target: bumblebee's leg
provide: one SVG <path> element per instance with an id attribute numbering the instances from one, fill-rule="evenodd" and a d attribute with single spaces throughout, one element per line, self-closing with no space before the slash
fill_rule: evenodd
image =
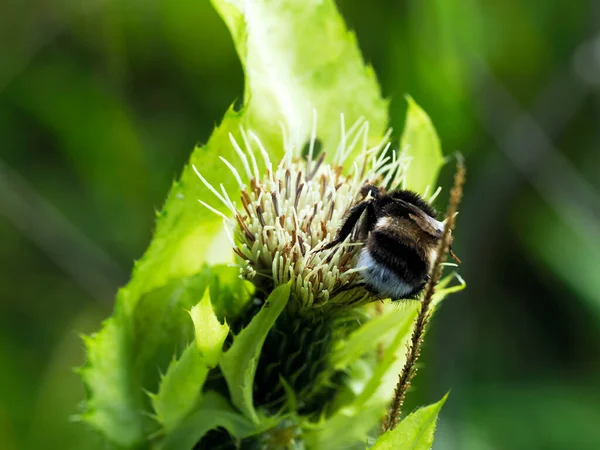
<path id="1" fill-rule="evenodd" d="M 350 212 L 346 218 L 342 226 L 333 241 L 332 241 L 320 250 L 325 250 L 331 248 L 340 243 L 344 241 L 351 233 L 354 228 L 358 222 L 365 209 L 369 206 L 371 202 L 367 201 L 359 204 L 350 209 Z"/>
<path id="2" fill-rule="evenodd" d="M 377 216 L 376 209 L 374 203 L 369 203 L 369 204 L 366 210 L 365 218 L 363 222 L 364 225 L 365 237 L 366 238 L 369 232 L 372 231 L 376 224 L 378 218 Z"/>

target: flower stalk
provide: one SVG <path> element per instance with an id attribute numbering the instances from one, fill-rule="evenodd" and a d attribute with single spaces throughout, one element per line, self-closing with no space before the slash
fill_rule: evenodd
<path id="1" fill-rule="evenodd" d="M 407 346 L 406 361 L 399 376 L 394 395 L 387 415 L 382 424 L 382 432 L 394 429 L 400 420 L 401 410 L 408 390 L 411 386 L 411 382 L 418 370 L 416 365 L 421 354 L 421 350 L 427 325 L 431 317 L 431 309 L 436 287 L 442 275 L 442 264 L 451 251 L 450 246 L 451 233 L 454 228 L 458 209 L 462 196 L 466 175 L 466 169 L 460 154 L 457 160 L 457 166 L 452 189 L 450 193 L 450 200 L 448 205 L 442 238 L 439 244 L 437 255 L 431 270 L 430 278 L 425 288 L 424 294 L 411 338 Z"/>

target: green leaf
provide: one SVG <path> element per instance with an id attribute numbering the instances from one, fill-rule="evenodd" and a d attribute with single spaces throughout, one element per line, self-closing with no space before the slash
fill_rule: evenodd
<path id="1" fill-rule="evenodd" d="M 198 203 L 196 199 L 208 197 L 209 193 L 188 166 L 178 182 L 174 184 L 164 207 L 158 218 L 154 237 L 144 257 L 136 263 L 131 280 L 117 295 L 114 317 L 105 323 L 101 331 L 87 339 L 88 363 L 84 372 L 84 380 L 89 391 L 84 419 L 103 433 L 110 440 L 118 444 L 130 447 L 145 440 L 143 411 L 147 408 L 148 398 L 142 394 L 142 387 L 154 392 L 157 388 L 157 369 L 172 358 L 175 348 L 155 348 L 152 343 L 156 336 L 140 330 L 148 325 L 164 337 L 166 330 L 156 326 L 162 319 L 170 328 L 178 322 L 151 312 L 149 321 L 136 319 L 145 315 L 136 308 L 143 298 L 150 296 L 154 305 L 171 304 L 170 293 L 186 279 L 201 271 L 202 266 L 207 262 L 223 261 L 232 258 L 229 244 L 212 238 L 222 230 L 221 219 Z M 232 176 L 218 159 L 219 154 L 230 157 L 234 152 L 228 140 L 228 132 L 237 128 L 237 114 L 230 111 L 219 128 L 217 128 L 206 146 L 195 150 L 191 160 L 198 166 L 203 168 L 213 181 L 220 180 L 226 188 L 231 188 L 235 181 Z M 197 297 L 186 309 L 198 302 Z"/>
<path id="2" fill-rule="evenodd" d="M 404 364 L 405 358 L 405 345 L 408 341 L 412 332 L 412 325 L 418 311 L 418 302 L 413 302 L 400 305 L 386 304 L 382 314 L 376 316 L 364 324 L 349 336 L 332 351 L 330 359 L 330 370 L 343 370 L 349 375 L 344 390 L 339 390 L 330 410 L 336 410 L 342 405 L 349 405 L 359 395 L 359 403 L 366 401 L 378 403 L 387 402 L 397 383 L 397 376 Z M 463 290 L 467 284 L 454 272 L 444 278 L 437 284 L 432 305 L 432 313 L 436 310 L 444 298 L 449 294 Z M 382 361 L 376 364 L 364 356 L 375 353 L 379 345 L 383 346 L 384 352 Z M 459 281 L 458 285 L 449 286 L 454 277 Z"/>
<path id="3" fill-rule="evenodd" d="M 318 450 L 322 449 L 333 450 L 345 450 L 357 448 L 365 449 L 364 448 L 369 433 L 378 423 L 385 410 L 384 406 L 370 406 L 370 407 L 358 409 L 350 408 L 342 409 L 337 412 L 330 418 L 321 422 L 316 425 L 307 425 L 304 433 L 305 441 L 309 450 Z"/>
<path id="4" fill-rule="evenodd" d="M 236 336 L 232 345 L 221 357 L 220 366 L 227 383 L 233 404 L 247 417 L 254 421 L 258 420 L 252 399 L 254 377 L 260 353 L 266 336 L 287 303 L 290 292 L 290 284 L 285 284 L 278 287 L 271 293 L 259 312 L 252 319 L 246 328 Z"/>
<path id="5" fill-rule="evenodd" d="M 147 435 L 157 427 L 144 412 L 150 413 L 150 401 L 143 391 L 156 392 L 158 388 L 160 371 L 166 371 L 175 354 L 179 354 L 193 338 L 193 325 L 186 311 L 200 300 L 209 283 L 211 274 L 210 269 L 205 269 L 197 275 L 181 279 L 148 293 L 141 298 L 134 311 L 133 317 L 126 317 L 118 305 L 114 316 L 106 321 L 101 332 L 84 339 L 88 353 L 88 362 L 81 370 L 81 375 L 89 391 L 86 410 L 80 417 L 100 431 L 111 441 L 128 448 L 145 441 Z"/>
<path id="6" fill-rule="evenodd" d="M 367 322 L 351 334 L 346 341 L 340 343 L 332 353 L 331 360 L 331 365 L 337 370 L 343 370 L 369 351 L 374 351 L 385 336 L 396 331 L 406 323 L 410 323 L 414 316 L 412 309 L 399 308 L 377 316 Z"/>
<path id="7" fill-rule="evenodd" d="M 102 332 L 88 337 L 83 337 L 87 352 L 87 364 L 80 369 L 80 373 L 87 387 L 92 391 L 93 395 L 87 400 L 86 411 L 81 414 L 81 419 L 104 433 L 106 437 L 116 444 L 128 448 L 134 447 L 144 440 L 144 427 L 143 418 L 134 406 L 140 404 L 140 398 L 136 396 L 131 384 L 131 361 L 127 346 L 123 343 L 125 327 L 121 318 L 117 316 L 104 321 Z"/>
<path id="8" fill-rule="evenodd" d="M 238 438 L 243 438 L 261 430 L 256 424 L 239 414 L 222 396 L 215 392 L 210 391 L 205 393 L 197 410 L 188 416 L 179 426 L 166 436 L 159 448 L 161 450 L 191 450 L 209 430 L 219 427 L 225 428 L 231 435 Z"/>
<path id="9" fill-rule="evenodd" d="M 466 288 L 466 283 L 462 277 L 456 272 L 453 272 L 442 279 L 437 283 L 435 292 L 432 298 L 432 311 L 435 311 L 443 300 L 450 294 L 462 291 Z M 457 280 L 459 284 L 448 286 L 453 279 Z"/>
<path id="10" fill-rule="evenodd" d="M 390 430 L 381 435 L 373 446 L 371 450 L 430 450 L 433 444 L 434 435 L 438 414 L 447 398 L 447 393 L 440 401 L 432 405 L 421 408 L 403 419 L 394 430 Z"/>
<path id="11" fill-rule="evenodd" d="M 151 392 L 157 392 L 160 371 L 165 372 L 171 363 L 174 356 L 179 356 L 192 340 L 194 335 L 194 328 L 188 312 L 203 296 L 210 281 L 214 276 L 208 267 L 196 275 L 172 282 L 145 295 L 141 298 L 134 311 L 131 344 L 131 378 L 141 387 Z"/>
<path id="12" fill-rule="evenodd" d="M 403 155 L 412 158 L 406 176 L 404 188 L 413 190 L 418 193 L 424 194 L 428 186 L 430 196 L 435 190 L 435 184 L 444 160 L 439 139 L 429 117 L 410 96 L 407 96 L 408 108 L 405 126 L 401 140 L 401 148 Z"/>
<path id="13" fill-rule="evenodd" d="M 214 275 L 211 279 L 209 287 L 211 303 L 217 317 L 222 321 L 226 318 L 236 318 L 244 311 L 255 289 L 254 285 L 250 282 L 241 278 L 238 267 L 234 267 L 223 265 L 211 266 L 211 270 Z"/>
<path id="14" fill-rule="evenodd" d="M 229 332 L 227 323 L 221 324 L 215 313 L 211 300 L 211 293 L 206 289 L 201 301 L 189 311 L 194 327 L 195 341 L 187 347 L 179 360 L 172 361 L 164 377 L 162 378 L 158 393 L 155 395 L 151 394 L 152 404 L 158 420 L 163 426 L 167 432 L 171 431 L 196 405 L 209 370 L 217 365 L 222 352 L 223 344 Z M 213 288 L 213 294 L 218 297 L 218 283 L 217 288 Z"/>
<path id="15" fill-rule="evenodd" d="M 375 366 L 366 383 L 362 383 L 352 390 L 361 389 L 350 397 L 347 391 L 338 393 L 344 398 L 339 397 L 332 403 L 336 406 L 345 401 L 346 405 L 337 409 L 330 418 L 312 427 L 306 439 L 311 449 L 320 449 L 349 448 L 352 444 L 365 443 L 369 432 L 376 427 L 387 408 L 397 382 L 397 377 L 405 361 L 406 344 L 410 338 L 420 303 L 416 301 L 405 303 L 385 312 L 380 316 L 365 324 L 351 335 L 345 345 L 336 349 L 333 354 L 332 363 L 337 369 L 360 369 L 359 360 L 366 352 L 372 351 L 382 340 L 385 346 L 382 359 Z M 392 338 L 387 337 L 391 334 Z"/>
<path id="16" fill-rule="evenodd" d="M 420 302 L 416 301 L 412 301 L 402 305 L 403 314 L 395 326 L 396 333 L 393 339 L 384 350 L 383 356 L 376 366 L 373 376 L 363 391 L 357 399 L 355 403 L 356 407 L 359 408 L 365 405 L 387 405 L 392 397 L 397 382 L 397 378 L 405 362 L 406 356 L 406 346 L 411 336 L 414 322 L 420 307 Z"/>
<path id="17" fill-rule="evenodd" d="M 332 0 L 287 0 L 283 1 L 263 0 L 211 0 L 230 30 L 246 75 L 244 101 L 247 108 L 244 118 L 244 126 L 260 131 L 261 140 L 277 145 L 271 153 L 277 156 L 282 155 L 280 131 L 276 124 L 282 123 L 287 130 L 290 143 L 300 149 L 309 140 L 313 121 L 313 109 L 317 111 L 317 131 L 325 151 L 332 155 L 340 138 L 340 114 L 344 113 L 346 129 L 362 116 L 370 123 L 370 137 L 379 142 L 387 127 L 387 102 L 381 98 L 380 90 L 372 67 L 364 65 L 354 34 L 348 31 Z M 350 157 L 350 162 L 357 154 L 358 148 Z"/>
<path id="18" fill-rule="evenodd" d="M 191 343 L 185 350 L 179 360 L 173 360 L 161 381 L 158 393 L 150 395 L 156 417 L 167 433 L 173 430 L 180 422 L 197 405 L 209 369 L 195 343 Z"/>
<path id="19" fill-rule="evenodd" d="M 194 324 L 195 332 L 195 342 L 197 349 L 200 353 L 205 364 L 209 367 L 214 367 L 218 364 L 222 351 L 223 344 L 229 332 L 229 327 L 226 322 L 221 324 L 214 311 L 211 302 L 210 296 L 207 291 L 202 300 L 190 310 L 190 315 Z"/>

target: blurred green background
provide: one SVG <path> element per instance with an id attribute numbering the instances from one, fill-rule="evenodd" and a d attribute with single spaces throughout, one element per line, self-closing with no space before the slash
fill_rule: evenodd
<path id="1" fill-rule="evenodd" d="M 419 374 L 405 410 L 436 401 L 451 387 L 451 396 L 442 411 L 434 450 L 557 449 L 600 449 L 600 1 L 562 1 L 410 0 L 382 1 L 338 0 L 338 4 L 350 27 L 356 30 L 365 59 L 374 65 L 386 97 L 392 98 L 392 127 L 400 134 L 405 106 L 403 94 L 409 92 L 432 117 L 448 155 L 459 149 L 466 157 L 469 175 L 454 248 L 464 262 L 461 272 L 468 282 L 467 290 L 450 298 L 434 321 Z M 225 26 L 206 0 L 96 0 L 81 2 L 62 0 L 7 0 L 0 8 L 0 449 L 103 449 L 97 436 L 70 420 L 85 392 L 72 368 L 84 362 L 80 334 L 94 331 L 111 311 L 114 295 L 149 242 L 155 213 L 195 144 L 204 142 L 231 102 L 241 98 L 243 86 L 241 69 Z M 453 170 L 450 164 L 441 176 L 447 186 Z"/>

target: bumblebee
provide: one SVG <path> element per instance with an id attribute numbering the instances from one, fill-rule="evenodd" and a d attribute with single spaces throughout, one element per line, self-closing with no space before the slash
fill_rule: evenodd
<path id="1" fill-rule="evenodd" d="M 395 300 L 416 298 L 421 292 L 430 278 L 429 274 L 436 257 L 440 240 L 443 233 L 444 223 L 437 220 L 437 212 L 423 199 L 417 194 L 408 190 L 397 190 L 385 193 L 374 185 L 366 185 L 360 190 L 365 200 L 351 208 L 336 236 L 325 248 L 330 248 L 341 243 L 354 232 L 354 237 L 364 243 L 357 265 L 364 268 L 361 275 L 365 287 L 379 297 Z M 458 258 L 450 251 L 451 256 L 459 263 Z"/>

